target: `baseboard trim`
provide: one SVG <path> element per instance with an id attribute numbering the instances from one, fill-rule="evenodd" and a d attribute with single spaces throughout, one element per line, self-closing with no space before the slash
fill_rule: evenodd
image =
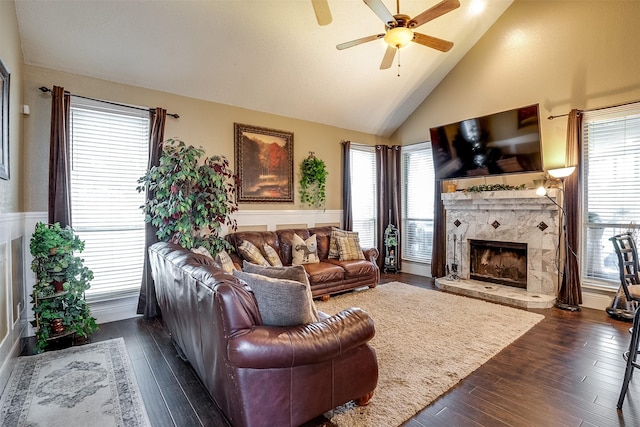
<path id="1" fill-rule="evenodd" d="M 419 263 L 403 260 L 401 266 L 401 271 L 404 273 L 413 274 L 426 277 L 431 277 L 431 264 Z"/>

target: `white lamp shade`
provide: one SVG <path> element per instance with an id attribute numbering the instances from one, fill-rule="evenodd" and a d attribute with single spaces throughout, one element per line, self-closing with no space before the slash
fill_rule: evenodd
<path id="1" fill-rule="evenodd" d="M 565 178 L 569 176 L 574 172 L 576 168 L 575 166 L 571 166 L 571 167 L 560 168 L 556 169 L 552 169 L 548 170 L 549 175 L 550 175 L 555 178 Z"/>

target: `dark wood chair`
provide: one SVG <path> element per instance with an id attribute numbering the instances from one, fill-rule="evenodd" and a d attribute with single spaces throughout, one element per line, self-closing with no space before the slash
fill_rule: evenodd
<path id="1" fill-rule="evenodd" d="M 640 310 L 638 310 L 637 305 L 640 301 L 640 282 L 639 265 L 636 245 L 632 234 L 629 232 L 610 237 L 619 261 L 619 266 L 621 286 L 628 301 L 637 303 L 633 319 L 633 325 L 630 330 L 631 334 L 631 340 L 629 346 L 629 350 L 622 355 L 626 361 L 626 366 L 622 388 L 617 405 L 617 409 L 621 409 L 628 389 L 629 383 L 632 377 L 634 368 L 640 368 L 640 365 L 637 360 L 638 356 L 638 347 L 640 335 Z"/>

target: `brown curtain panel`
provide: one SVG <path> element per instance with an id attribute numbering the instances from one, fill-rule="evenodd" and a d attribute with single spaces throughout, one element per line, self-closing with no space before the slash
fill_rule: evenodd
<path id="1" fill-rule="evenodd" d="M 343 165 L 343 176 L 342 187 L 343 191 L 342 196 L 342 205 L 343 209 L 342 220 L 343 229 L 348 230 L 353 230 L 352 194 L 351 191 L 351 170 L 350 163 L 351 155 L 350 151 L 351 141 L 343 141 L 342 143 Z"/>
<path id="2" fill-rule="evenodd" d="M 566 231 L 569 249 L 569 253 L 564 255 L 567 257 L 557 302 L 573 306 L 577 306 L 582 303 L 582 295 L 577 255 L 579 251 L 580 217 L 580 184 L 582 180 L 581 166 L 582 146 L 581 142 L 582 114 L 574 108 L 569 114 L 567 129 L 567 136 L 565 166 L 576 166 L 576 171 L 565 179 L 564 185 L 565 191 Z"/>
<path id="3" fill-rule="evenodd" d="M 48 222 L 51 224 L 59 222 L 62 227 L 71 226 L 71 219 L 70 156 L 70 94 L 65 92 L 63 87 L 54 86 L 52 92 L 51 117 L 50 140 L 48 209 Z"/>
<path id="4" fill-rule="evenodd" d="M 141 314 L 146 318 L 153 318 L 161 315 L 160 309 L 157 302 L 154 283 L 152 277 L 147 248 L 157 242 L 156 229 L 152 224 L 146 222 L 145 231 L 145 247 L 143 273 L 139 298 L 137 310 L 137 314 Z M 162 151 L 162 146 L 164 138 L 164 130 L 166 119 L 166 110 L 161 108 L 150 109 L 150 126 L 149 157 L 148 168 L 159 165 L 159 161 Z M 154 196 L 147 188 L 146 199 Z"/>
<path id="5" fill-rule="evenodd" d="M 431 267 L 431 276 L 434 278 L 444 277 L 446 274 L 446 218 L 444 206 L 441 198 L 442 190 L 442 182 L 438 180 L 435 180 L 434 185 L 434 212 L 433 235 L 433 241 Z"/>
<path id="6" fill-rule="evenodd" d="M 394 224 L 397 228 L 401 237 L 401 226 L 400 222 L 401 214 L 401 147 L 397 145 L 390 146 L 384 145 L 376 145 L 376 157 L 378 202 L 377 207 L 377 247 L 381 255 L 378 260 L 379 266 L 383 267 L 385 250 L 384 241 L 384 231 L 389 224 Z M 398 246 L 398 268 L 401 268 L 402 241 L 400 240 Z"/>

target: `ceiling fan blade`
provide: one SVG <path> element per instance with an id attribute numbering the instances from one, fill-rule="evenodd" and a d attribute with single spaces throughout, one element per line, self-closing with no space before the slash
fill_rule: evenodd
<path id="1" fill-rule="evenodd" d="M 373 35 L 354 40 L 347 42 L 342 43 L 337 45 L 336 48 L 339 50 L 341 50 L 356 46 L 367 42 L 379 39 L 384 37 L 385 34 L 376 34 L 378 35 Z"/>
<path id="2" fill-rule="evenodd" d="M 312 5 L 317 19 L 318 24 L 322 26 L 330 24 L 332 21 L 332 16 L 328 4 L 328 0 L 311 0 Z"/>
<path id="3" fill-rule="evenodd" d="M 444 0 L 439 3 L 423 12 L 412 19 L 409 23 L 409 28 L 415 28 L 428 22 L 451 11 L 456 9 L 460 6 L 460 2 L 457 0 Z"/>
<path id="4" fill-rule="evenodd" d="M 397 24 L 397 22 L 392 14 L 382 2 L 382 0 L 364 0 L 364 3 L 371 8 L 371 9 L 385 24 L 392 23 Z"/>
<path id="5" fill-rule="evenodd" d="M 412 41 L 423 45 L 443 52 L 447 52 L 453 47 L 454 43 L 449 41 L 419 33 L 414 32 L 414 37 Z"/>
<path id="6" fill-rule="evenodd" d="M 382 70 L 390 68 L 393 63 L 397 48 L 390 46 L 388 46 L 380 66 L 381 71 Z"/>

